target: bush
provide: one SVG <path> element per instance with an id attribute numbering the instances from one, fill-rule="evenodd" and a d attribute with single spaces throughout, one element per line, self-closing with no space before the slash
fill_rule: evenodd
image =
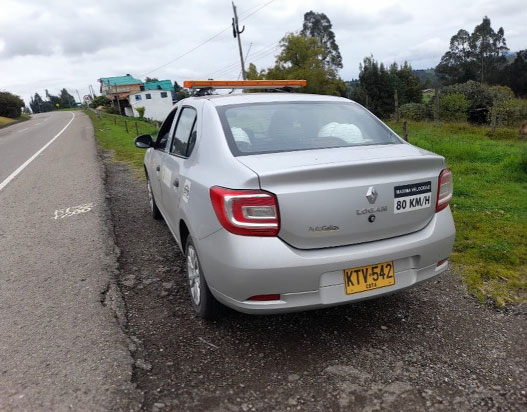
<path id="1" fill-rule="evenodd" d="M 451 85 L 446 87 L 441 90 L 442 95 L 457 94 L 462 94 L 468 102 L 467 117 L 470 122 L 481 124 L 488 122 L 490 118 L 489 112 L 496 101 L 504 101 L 511 100 L 514 96 L 512 90 L 506 86 L 490 86 L 473 81 L 466 81 L 468 82 Z"/>
<path id="2" fill-rule="evenodd" d="M 109 114 L 114 114 L 119 115 L 121 114 L 118 108 L 114 107 L 115 106 L 111 106 L 109 107 L 105 107 L 105 112 Z"/>
<path id="3" fill-rule="evenodd" d="M 145 118 L 144 117 L 145 112 L 146 108 L 144 107 L 136 107 L 136 111 L 138 112 L 140 120 L 141 119 Z"/>
<path id="4" fill-rule="evenodd" d="M 101 95 L 94 98 L 92 102 L 91 102 L 89 106 L 92 108 L 96 108 L 100 106 L 109 107 L 111 106 L 111 100 L 109 99 L 105 96 Z"/>
<path id="5" fill-rule="evenodd" d="M 492 92 L 489 86 L 473 81 L 466 81 L 468 82 L 453 85 L 446 87 L 441 90 L 441 94 L 445 95 L 450 94 L 462 94 L 470 104 L 467 111 L 467 117 L 470 122 L 482 124 L 486 123 L 488 118 L 488 113 L 496 97 L 497 92 Z"/>
<path id="6" fill-rule="evenodd" d="M 488 120 L 491 121 L 492 111 L 495 111 L 497 126 L 518 126 L 522 121 L 527 120 L 527 100 L 521 99 L 497 99 L 491 109 L 488 116 Z"/>
<path id="7" fill-rule="evenodd" d="M 459 93 L 448 94 L 440 95 L 439 100 L 439 116 L 441 120 L 450 121 L 467 121 L 467 110 L 469 106 L 469 103 L 464 95 Z"/>
<path id="8" fill-rule="evenodd" d="M 18 96 L 8 92 L 0 92 L 0 116 L 11 118 L 17 118 L 21 116 L 22 109 L 25 105 L 23 100 Z"/>
<path id="9" fill-rule="evenodd" d="M 427 112 L 427 108 L 425 104 L 417 103 L 408 103 L 400 106 L 399 111 L 401 117 L 408 120 L 419 121 L 425 120 L 428 116 Z"/>

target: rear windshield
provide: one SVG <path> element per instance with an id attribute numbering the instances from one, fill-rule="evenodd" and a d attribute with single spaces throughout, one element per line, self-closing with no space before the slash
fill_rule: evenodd
<path id="1" fill-rule="evenodd" d="M 257 103 L 225 106 L 217 107 L 229 145 L 234 155 L 243 155 L 289 151 L 385 144 L 397 144 L 402 142 L 385 125 L 360 106 L 353 103 L 325 102 L 288 102 L 284 103 Z"/>

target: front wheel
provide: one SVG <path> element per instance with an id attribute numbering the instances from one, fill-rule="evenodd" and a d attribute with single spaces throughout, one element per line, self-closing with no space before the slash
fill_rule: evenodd
<path id="1" fill-rule="evenodd" d="M 186 249 L 187 272 L 190 296 L 193 308 L 198 316 L 205 319 L 213 319 L 219 317 L 221 314 L 223 309 L 223 305 L 217 301 L 210 291 L 205 279 L 199 260 L 197 251 L 190 236 L 187 238 Z"/>

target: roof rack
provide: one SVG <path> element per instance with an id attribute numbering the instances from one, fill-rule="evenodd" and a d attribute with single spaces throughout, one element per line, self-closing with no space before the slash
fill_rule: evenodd
<path id="1" fill-rule="evenodd" d="M 186 80 L 183 84 L 186 89 L 197 90 L 196 95 L 203 95 L 210 94 L 213 89 L 280 89 L 284 91 L 289 91 L 290 89 L 303 87 L 307 85 L 307 80 L 245 80 L 239 81 L 217 80 L 209 80 L 205 81 L 199 80 Z"/>

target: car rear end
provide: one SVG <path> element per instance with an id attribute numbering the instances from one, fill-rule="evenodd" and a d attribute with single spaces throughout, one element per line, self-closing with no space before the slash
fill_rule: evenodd
<path id="1" fill-rule="evenodd" d="M 199 242 L 200 258 L 211 290 L 217 299 L 229 306 L 244 312 L 265 313 L 308 309 L 357 301 L 395 292 L 431 278 L 446 270 L 455 235 L 454 223 L 448 206 L 452 193 L 452 177 L 442 157 L 405 143 L 370 113 L 358 105 L 343 99 L 312 96 L 296 101 L 277 101 L 270 95 L 270 102 L 259 96 L 255 102 L 218 105 L 217 110 L 234 161 L 239 162 L 258 175 L 259 187 L 241 190 L 235 187 L 211 186 L 210 193 L 214 212 L 222 228 Z"/>

